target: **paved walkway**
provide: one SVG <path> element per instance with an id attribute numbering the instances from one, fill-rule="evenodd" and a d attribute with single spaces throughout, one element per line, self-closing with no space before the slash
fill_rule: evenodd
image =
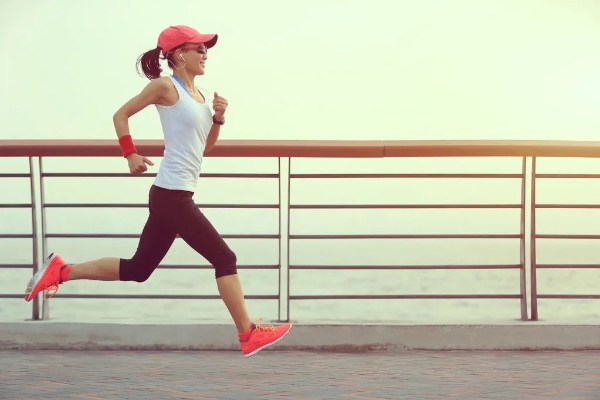
<path id="1" fill-rule="evenodd" d="M 154 352 L 2 351 L 0 355 L 0 399 L 88 399 L 277 399 L 442 399 L 569 399 L 600 400 L 600 352 L 427 352 L 346 354 L 266 351 L 245 360 L 238 352 Z"/>

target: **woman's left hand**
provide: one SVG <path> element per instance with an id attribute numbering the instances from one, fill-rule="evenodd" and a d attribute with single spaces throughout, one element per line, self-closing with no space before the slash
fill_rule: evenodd
<path id="1" fill-rule="evenodd" d="M 219 96 L 217 92 L 214 92 L 213 106 L 213 110 L 215 111 L 214 117 L 218 120 L 222 120 L 225 112 L 227 108 L 228 104 L 227 100 L 223 97 Z"/>

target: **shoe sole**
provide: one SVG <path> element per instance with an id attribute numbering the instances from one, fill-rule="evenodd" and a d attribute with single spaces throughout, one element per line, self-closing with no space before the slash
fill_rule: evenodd
<path id="1" fill-rule="evenodd" d="M 290 332 L 292 328 L 292 324 L 290 324 L 289 329 L 281 336 L 277 339 L 257 349 L 250 353 L 242 355 L 246 358 L 250 357 L 267 348 L 277 343 L 281 340 Z"/>
<path id="2" fill-rule="evenodd" d="M 36 288 L 40 281 L 42 281 L 48 272 L 48 268 L 50 264 L 54 261 L 54 259 L 58 257 L 58 254 L 52 254 L 50 258 L 43 264 L 42 269 L 44 269 L 44 272 L 40 277 L 34 284 L 32 290 L 32 292 L 24 298 L 28 302 L 29 302 L 43 290 L 37 291 L 39 292 L 34 295 L 30 294 L 34 293 Z"/>

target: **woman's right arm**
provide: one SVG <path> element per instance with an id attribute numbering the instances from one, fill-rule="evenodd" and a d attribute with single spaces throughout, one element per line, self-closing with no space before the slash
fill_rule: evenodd
<path id="1" fill-rule="evenodd" d="M 113 122 L 115 129 L 123 155 L 128 161 L 131 173 L 144 173 L 147 169 L 146 164 L 154 165 L 150 160 L 138 154 L 133 143 L 129 128 L 128 119 L 151 104 L 159 104 L 164 102 L 169 90 L 169 82 L 161 77 L 150 82 L 140 93 L 129 100 L 118 109 L 113 116 Z"/>
<path id="2" fill-rule="evenodd" d="M 113 121 L 117 136 L 119 139 L 124 136 L 130 135 L 128 123 L 129 118 L 150 105 L 163 103 L 170 89 L 169 85 L 170 83 L 165 79 L 159 78 L 148 83 L 140 93 L 129 100 L 118 109 L 113 116 Z"/>

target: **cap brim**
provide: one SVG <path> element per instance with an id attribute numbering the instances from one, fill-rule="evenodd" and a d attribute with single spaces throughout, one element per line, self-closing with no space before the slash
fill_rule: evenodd
<path id="1" fill-rule="evenodd" d="M 216 34 L 202 34 L 197 36 L 192 39 L 187 41 L 189 43 L 204 43 L 207 48 L 211 48 L 212 47 L 216 44 L 218 39 L 218 35 Z"/>

